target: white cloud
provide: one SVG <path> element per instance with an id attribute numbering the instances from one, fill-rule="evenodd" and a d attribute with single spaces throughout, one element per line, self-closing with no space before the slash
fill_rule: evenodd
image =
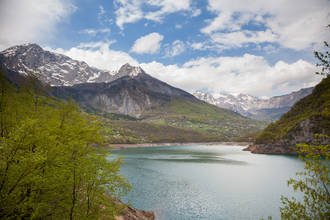
<path id="1" fill-rule="evenodd" d="M 226 45 L 230 41 L 235 41 L 239 32 L 244 38 L 244 25 L 251 23 L 265 27 L 265 30 L 273 33 L 272 39 L 284 47 L 297 50 L 306 49 L 323 40 L 330 37 L 325 28 L 329 21 L 330 4 L 328 0 L 289 0 L 291 1 L 283 0 L 271 1 L 257 0 L 253 1 L 239 0 L 208 0 L 208 10 L 213 12 L 217 15 L 214 19 L 209 21 L 207 26 L 201 29 L 201 32 L 211 36 L 217 34 L 221 34 L 227 38 L 226 42 L 219 42 Z M 242 44 L 253 42 L 257 44 L 263 42 L 268 42 L 269 36 L 260 38 L 259 34 L 252 34 L 246 42 L 242 42 Z M 230 47 L 236 45 L 231 43 Z"/>
<path id="2" fill-rule="evenodd" d="M 211 38 L 213 42 L 218 43 L 225 46 L 226 47 L 241 47 L 245 44 L 250 43 L 255 43 L 257 44 L 266 42 L 271 43 L 276 42 L 277 38 L 277 36 L 268 29 L 269 30 L 263 31 L 247 31 L 249 30 L 238 31 L 227 33 L 216 33 L 211 36 Z"/>
<path id="3" fill-rule="evenodd" d="M 172 44 L 172 45 L 167 48 L 166 49 L 165 54 L 166 52 L 165 57 L 173 57 L 178 55 L 184 52 L 185 50 L 185 46 L 184 42 L 183 42 L 179 40 L 175 40 Z"/>
<path id="4" fill-rule="evenodd" d="M 177 29 L 182 29 L 183 26 L 180 24 L 176 24 L 175 27 Z"/>
<path id="5" fill-rule="evenodd" d="M 201 42 L 194 42 L 196 43 L 191 43 L 190 45 L 192 49 L 197 50 L 205 50 L 205 44 L 204 44 Z"/>
<path id="6" fill-rule="evenodd" d="M 126 23 L 133 23 L 143 18 L 143 13 L 141 7 L 142 2 L 139 0 L 117 0 L 114 2 L 116 6 L 117 4 L 117 8 L 115 12 L 116 16 L 116 23 L 119 28 L 120 26 L 120 29 L 123 29 L 123 25 Z"/>
<path id="7" fill-rule="evenodd" d="M 100 25 L 105 26 L 109 24 L 112 24 L 113 22 L 112 18 L 110 18 L 108 14 L 104 8 L 103 5 L 100 5 L 99 8 L 97 15 L 97 19 Z"/>
<path id="8" fill-rule="evenodd" d="M 111 44 L 115 41 L 110 41 L 108 42 L 95 42 L 83 43 L 77 46 L 67 50 L 59 48 L 55 49 L 47 48 L 44 49 L 48 50 L 66 55 L 74 59 L 84 61 L 88 64 L 95 67 L 102 69 L 111 70 L 111 71 L 118 70 L 123 64 L 128 63 L 132 65 L 138 65 L 138 62 L 128 54 L 124 52 L 110 49 Z"/>
<path id="9" fill-rule="evenodd" d="M 244 56 L 238 57 L 223 57 L 217 58 L 213 57 L 205 58 L 201 58 L 187 62 L 183 66 L 171 65 L 166 65 L 156 62 L 145 63 L 141 64 L 146 72 L 172 85 L 183 89 L 190 92 L 193 92 L 200 89 L 207 88 L 215 93 L 223 91 L 231 93 L 245 93 L 260 96 L 271 96 L 285 94 L 306 87 L 313 86 L 319 82 L 321 78 L 315 74 L 316 69 L 315 65 L 303 60 L 299 60 L 291 64 L 281 61 L 278 62 L 274 65 L 270 65 L 263 57 L 246 54 Z"/>
<path id="10" fill-rule="evenodd" d="M 202 12 L 200 9 L 195 9 L 193 10 L 192 11 L 192 17 L 196 17 L 200 15 Z"/>
<path id="11" fill-rule="evenodd" d="M 77 9 L 70 1 L 60 0 L 27 0 L 23 1 L 19 0 L 1 0 L 0 11 L 0 25 L 1 29 L 0 42 L 0 49 L 4 49 L 10 46 L 28 42 L 39 42 L 52 38 L 56 30 L 56 25 L 67 18 L 72 13 Z"/>
<path id="12" fill-rule="evenodd" d="M 137 39 L 131 49 L 131 52 L 134 52 L 140 54 L 146 53 L 149 54 L 154 54 L 158 52 L 161 46 L 161 42 L 163 39 L 163 35 L 160 34 L 156 32 L 155 32 L 144 36 Z"/>
<path id="13" fill-rule="evenodd" d="M 272 66 L 262 57 L 249 54 L 245 54 L 237 57 L 212 57 L 200 58 L 186 62 L 182 66 L 176 65 L 165 65 L 155 61 L 147 63 L 139 63 L 127 53 L 120 51 L 112 50 L 111 45 L 114 41 L 108 42 L 92 42 L 81 44 L 68 50 L 61 49 L 61 48 L 53 50 L 49 48 L 44 48 L 55 52 L 64 54 L 74 59 L 86 61 L 89 65 L 102 69 L 113 70 L 118 70 L 123 64 L 128 63 L 132 65 L 139 65 L 149 74 L 176 87 L 192 92 L 205 88 L 216 93 L 225 91 L 231 93 L 244 93 L 259 96 L 269 96 L 280 95 L 292 92 L 302 88 L 314 86 L 321 80 L 321 76 L 314 74 L 317 69 L 315 65 L 303 60 L 299 60 L 293 63 L 287 63 L 283 61 L 279 61 Z"/>
<path id="14" fill-rule="evenodd" d="M 181 11 L 190 11 L 197 16 L 198 10 L 193 11 L 190 7 L 190 0 L 179 0 L 181 1 L 175 0 L 115 0 L 116 10 L 115 12 L 116 16 L 116 23 L 119 28 L 122 29 L 124 28 L 124 24 L 130 23 L 134 23 L 144 18 L 144 19 L 151 20 L 157 22 L 161 22 L 166 15 L 169 14 Z M 146 6 L 156 8 L 156 10 L 145 11 L 143 6 Z"/>
<path id="15" fill-rule="evenodd" d="M 79 32 L 79 33 L 84 34 L 85 34 L 89 35 L 94 36 L 101 33 L 101 34 L 104 33 L 110 33 L 110 29 L 109 28 L 106 28 L 102 29 L 85 29 Z"/>

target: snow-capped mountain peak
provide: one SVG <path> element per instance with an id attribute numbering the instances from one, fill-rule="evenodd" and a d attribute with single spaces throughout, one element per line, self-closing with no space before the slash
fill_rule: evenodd
<path id="1" fill-rule="evenodd" d="M 0 52 L 0 62 L 8 69 L 19 73 L 26 76 L 28 75 L 32 75 L 40 79 L 40 80 L 53 86 L 71 86 L 77 84 L 86 83 L 109 82 L 124 76 L 135 77 L 145 72 L 139 67 L 135 67 L 128 64 L 123 65 L 118 72 L 114 71 L 103 70 L 89 66 L 86 62 L 75 60 L 67 56 L 45 50 L 36 44 L 29 43 L 12 47 Z"/>
<path id="2" fill-rule="evenodd" d="M 139 75 L 140 74 L 144 73 L 143 69 L 141 67 L 131 66 L 131 65 L 127 63 L 125 64 L 119 69 L 118 74 L 119 76 L 123 76 L 127 75 L 131 77 L 135 77 Z"/>
<path id="3" fill-rule="evenodd" d="M 268 120 L 273 120 L 278 118 L 284 113 L 290 109 L 297 101 L 304 97 L 308 95 L 312 92 L 313 88 L 306 88 L 286 95 L 269 98 L 259 98 L 251 95 L 243 94 L 230 94 L 220 93 L 213 96 L 212 94 L 205 92 L 195 92 L 194 95 L 197 98 L 207 102 L 214 105 L 234 111 L 242 115 L 253 118 L 257 119 Z"/>

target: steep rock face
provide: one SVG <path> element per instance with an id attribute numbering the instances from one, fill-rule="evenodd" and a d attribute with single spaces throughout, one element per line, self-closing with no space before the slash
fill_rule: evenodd
<path id="1" fill-rule="evenodd" d="M 66 98 L 70 95 L 79 102 L 89 108 L 101 111 L 118 113 L 132 115 L 139 117 L 145 110 L 165 104 L 174 98 L 199 101 L 194 96 L 182 90 L 173 87 L 148 75 L 139 67 L 133 67 L 126 63 L 118 72 L 121 76 L 119 79 L 108 83 L 91 83 L 75 85 L 71 87 L 54 87 L 54 95 L 61 97 Z"/>
<path id="2" fill-rule="evenodd" d="M 280 119 L 274 123 L 272 123 L 261 132 L 257 137 L 254 145 L 252 145 L 247 149 L 254 153 L 273 153 L 296 154 L 294 147 L 298 144 L 302 143 L 311 144 L 316 144 L 315 134 L 321 134 L 330 136 L 330 77 L 328 76 L 327 78 L 323 79 L 321 83 L 316 86 L 312 93 L 299 101 L 285 114 Z M 317 141 L 322 144 L 330 144 L 330 139 L 324 137 L 322 138 L 318 138 Z"/>
<path id="3" fill-rule="evenodd" d="M 319 116 L 314 116 L 303 121 L 297 124 L 295 128 L 290 131 L 285 139 L 279 139 L 276 143 L 258 144 L 253 144 L 244 150 L 248 150 L 253 153 L 262 154 L 297 154 L 296 149 L 295 151 L 295 146 L 300 143 L 317 144 L 314 137 L 315 134 L 326 134 L 327 132 L 323 127 L 319 127 L 320 123 L 325 119 Z M 318 139 L 320 144 L 329 144 L 329 140 L 325 138 Z"/>
<path id="4" fill-rule="evenodd" d="M 26 44 L 12 47 L 5 50 L 0 53 L 0 61 L 6 69 L 17 72 L 26 76 L 34 76 L 44 82 L 53 86 L 71 86 L 77 84 L 91 82 L 108 82 L 117 79 L 116 72 L 102 70 L 88 66 L 86 62 L 74 60 L 64 55 L 59 54 L 46 51 L 36 44 Z"/>
<path id="5" fill-rule="evenodd" d="M 250 95 L 242 94 L 237 95 L 225 94 L 218 94 L 217 98 L 208 93 L 204 92 L 195 92 L 194 94 L 197 98 L 207 102 L 214 105 L 234 111 L 244 116 L 260 120 L 273 121 L 277 119 L 286 112 L 299 100 L 304 97 L 308 95 L 312 92 L 313 88 L 307 88 L 285 95 L 281 96 L 277 96 L 267 99 L 262 99 Z"/>

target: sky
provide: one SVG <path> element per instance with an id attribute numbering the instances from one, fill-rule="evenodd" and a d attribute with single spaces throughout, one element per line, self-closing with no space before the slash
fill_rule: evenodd
<path id="1" fill-rule="evenodd" d="M 330 21 L 330 1 L 324 0 L 126 0 L 0 0 L 0 50 L 23 43 L 37 43 L 45 49 L 66 55 L 74 59 L 82 60 L 95 67 L 108 70 L 117 70 L 125 63 L 142 67 L 150 75 L 189 92 L 200 91 L 207 91 L 214 94 L 223 93 L 243 93 L 263 97 L 268 97 L 285 94 L 304 88 L 316 85 L 322 78 L 314 73 L 317 69 L 313 51 L 323 49 L 322 41 L 330 39 L 330 30 L 326 28 Z"/>

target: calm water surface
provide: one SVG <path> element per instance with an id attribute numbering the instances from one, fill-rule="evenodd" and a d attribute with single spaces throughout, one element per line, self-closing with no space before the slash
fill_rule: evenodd
<path id="1" fill-rule="evenodd" d="M 243 151 L 241 146 L 164 146 L 156 147 L 121 149 L 114 149 L 111 157 L 123 156 L 125 162 L 120 172 L 131 182 L 132 190 L 122 201 L 128 202 L 136 208 L 155 211 L 156 217 L 161 220 L 208 219 L 261 219 L 271 215 L 275 220 L 280 218 L 279 208 L 281 195 L 290 196 L 299 196 L 288 187 L 286 182 L 290 177 L 294 177 L 296 172 L 303 169 L 303 164 L 296 157 L 272 155 L 258 155 Z"/>

